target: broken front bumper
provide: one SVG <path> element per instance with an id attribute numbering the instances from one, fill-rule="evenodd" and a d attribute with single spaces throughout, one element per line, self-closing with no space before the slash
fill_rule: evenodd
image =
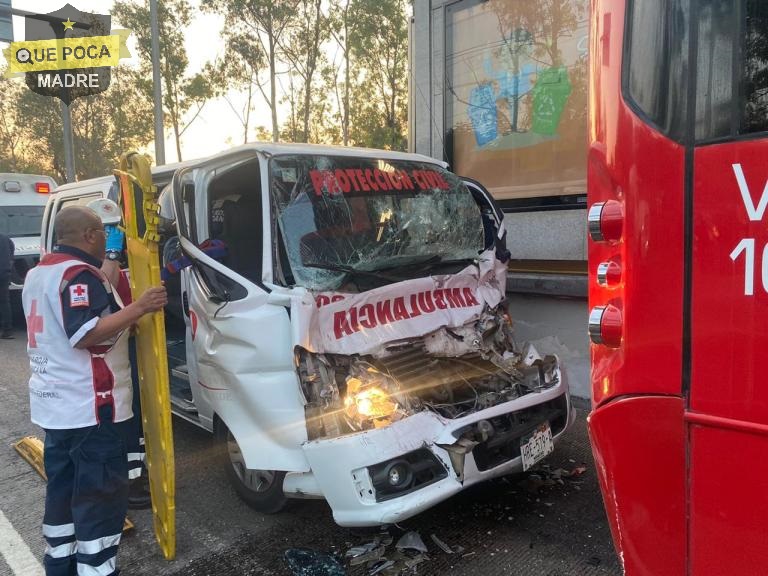
<path id="1" fill-rule="evenodd" d="M 567 383 L 561 372 L 559 383 L 551 388 L 482 410 L 461 418 L 449 420 L 427 410 L 394 423 L 385 428 L 357 433 L 337 438 L 317 440 L 306 443 L 304 449 L 318 487 L 331 506 L 335 521 L 341 526 L 371 526 L 399 522 L 420 512 L 479 482 L 523 470 L 519 441 L 544 421 L 549 422 L 555 442 L 576 417 L 570 402 Z M 477 445 L 458 442 L 466 430 L 478 427 L 478 422 L 482 428 L 491 423 L 493 433 Z M 397 479 L 404 479 L 404 489 L 400 491 L 384 486 L 388 476 Z"/>

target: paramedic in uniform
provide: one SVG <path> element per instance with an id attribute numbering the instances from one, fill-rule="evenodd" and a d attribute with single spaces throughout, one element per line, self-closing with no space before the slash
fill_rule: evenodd
<path id="1" fill-rule="evenodd" d="M 117 575 L 116 555 L 127 507 L 128 480 L 125 429 L 131 417 L 131 376 L 127 345 L 129 328 L 143 315 L 162 309 L 167 300 L 165 287 L 152 287 L 133 303 L 124 308 L 100 269 L 105 253 L 105 234 L 102 222 L 94 211 L 81 205 L 61 209 L 55 220 L 56 246 L 27 276 L 22 295 L 28 330 L 28 350 L 31 371 L 30 386 L 31 420 L 46 430 L 44 462 L 48 481 L 42 532 L 47 544 L 44 560 L 46 576 Z"/>

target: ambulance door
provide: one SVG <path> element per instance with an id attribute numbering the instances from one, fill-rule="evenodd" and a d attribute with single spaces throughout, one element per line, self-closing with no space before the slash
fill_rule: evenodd
<path id="1" fill-rule="evenodd" d="M 196 167 L 178 171 L 174 178 L 174 201 L 181 248 L 192 265 L 182 270 L 182 285 L 188 325 L 187 354 L 190 373 L 201 419 L 210 418 L 219 435 L 227 438 L 233 465 L 244 484 L 253 470 L 305 471 L 309 468 L 300 446 L 307 438 L 302 394 L 296 380 L 291 341 L 291 327 L 288 308 L 268 303 L 270 290 L 262 281 L 262 275 L 268 270 L 270 245 L 269 204 L 267 193 L 266 166 L 254 152 L 212 160 Z"/>
<path id="2" fill-rule="evenodd" d="M 42 254 L 48 253 L 52 250 L 55 243 L 55 232 L 54 225 L 55 217 L 62 208 L 73 205 L 86 205 L 93 200 L 106 197 L 108 192 L 91 189 L 87 190 L 75 190 L 60 192 L 51 196 L 48 201 L 44 212 L 40 245 Z"/>

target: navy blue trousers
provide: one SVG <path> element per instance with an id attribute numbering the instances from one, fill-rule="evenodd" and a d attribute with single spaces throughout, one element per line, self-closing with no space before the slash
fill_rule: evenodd
<path id="1" fill-rule="evenodd" d="M 115 576 L 120 572 L 116 567 L 116 556 L 127 508 L 128 484 L 128 464 L 126 456 L 126 438 L 130 422 L 114 423 L 103 421 L 98 425 L 84 428 L 64 430 L 46 429 L 44 463 L 48 478 L 43 527 L 43 533 L 47 544 L 44 560 L 46 576 Z"/>
<path id="2" fill-rule="evenodd" d="M 141 476 L 145 458 L 145 450 L 140 399 L 140 392 L 135 337 L 129 338 L 129 354 L 131 369 L 131 374 L 133 389 L 133 401 L 132 405 L 133 417 L 130 421 L 128 433 L 127 444 L 128 474 L 130 479 L 135 479 Z"/>

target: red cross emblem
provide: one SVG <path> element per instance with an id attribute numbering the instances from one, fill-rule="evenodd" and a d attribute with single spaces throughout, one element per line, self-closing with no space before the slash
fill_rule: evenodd
<path id="1" fill-rule="evenodd" d="M 84 284 L 69 285 L 70 297 L 70 307 L 89 307 L 88 285 Z"/>
<path id="2" fill-rule="evenodd" d="M 33 300 L 31 306 L 30 315 L 26 318 L 27 322 L 28 342 L 30 348 L 37 348 L 36 334 L 43 332 L 44 322 L 43 316 L 37 314 L 37 300 Z"/>

